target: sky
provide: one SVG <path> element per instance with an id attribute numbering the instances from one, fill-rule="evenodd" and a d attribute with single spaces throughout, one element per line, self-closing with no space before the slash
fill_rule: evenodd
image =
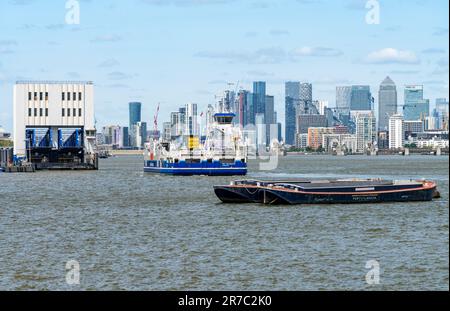
<path id="1" fill-rule="evenodd" d="M 388 75 L 395 81 L 399 97 L 399 104 L 403 103 L 403 89 L 405 84 L 424 84 L 424 96 L 434 104 L 436 98 L 449 97 L 449 6 L 448 0 L 168 0 L 78 0 L 80 8 L 79 24 L 67 24 L 66 16 L 72 12 L 65 7 L 69 0 L 0 0 L 0 125 L 7 130 L 12 131 L 13 84 L 18 80 L 81 80 L 93 81 L 95 85 L 95 113 L 98 127 L 109 124 L 128 125 L 128 101 L 139 101 L 143 103 L 143 121 L 152 122 L 158 102 L 160 106 L 159 124 L 169 119 L 169 113 L 190 102 L 198 103 L 200 112 L 206 110 L 207 105 L 215 103 L 215 96 L 234 83 L 231 88 L 252 89 L 252 81 L 267 81 L 267 94 L 275 95 L 275 105 L 280 121 L 284 122 L 284 81 L 309 82 L 313 84 L 313 99 L 328 100 L 331 106 L 335 106 L 335 89 L 337 85 L 369 84 L 376 101 L 379 84 Z M 374 2 L 379 4 L 379 23 L 366 22 Z"/>

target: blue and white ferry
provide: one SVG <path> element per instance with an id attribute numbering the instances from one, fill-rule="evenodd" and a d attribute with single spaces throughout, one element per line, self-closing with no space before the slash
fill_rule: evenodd
<path id="1" fill-rule="evenodd" d="M 236 114 L 230 112 L 212 113 L 211 120 L 207 127 L 207 135 L 202 142 L 198 136 L 190 135 L 182 136 L 178 140 L 168 141 L 161 139 L 157 141 L 153 141 L 147 144 L 144 153 L 144 172 L 174 175 L 198 175 L 219 176 L 246 175 L 247 171 L 247 144 L 243 136 L 242 129 L 238 126 L 234 126 L 232 121 Z"/>

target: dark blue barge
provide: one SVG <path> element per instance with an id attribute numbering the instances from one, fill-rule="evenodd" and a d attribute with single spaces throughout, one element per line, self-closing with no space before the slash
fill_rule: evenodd
<path id="1" fill-rule="evenodd" d="M 353 180 L 307 180 L 285 181 L 265 181 L 247 180 L 233 181 L 230 185 L 222 186 L 214 186 L 215 193 L 222 202 L 229 203 L 252 203 L 275 204 L 333 204 L 340 203 L 344 204 L 355 203 L 371 203 L 394 202 L 417 201 L 430 201 L 434 198 L 439 196 L 434 182 L 430 181 L 419 181 L 415 180 L 395 181 L 372 179 L 355 179 Z"/>

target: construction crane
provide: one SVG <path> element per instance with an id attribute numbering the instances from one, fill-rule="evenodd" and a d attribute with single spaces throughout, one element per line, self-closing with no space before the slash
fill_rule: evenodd
<path id="1" fill-rule="evenodd" d="M 155 137 L 158 130 L 158 118 L 160 106 L 160 103 L 158 103 L 157 109 L 155 114 L 154 117 L 154 134 L 153 132 L 154 137 Z"/>

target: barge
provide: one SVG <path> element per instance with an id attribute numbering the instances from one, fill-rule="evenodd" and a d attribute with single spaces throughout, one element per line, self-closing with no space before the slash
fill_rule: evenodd
<path id="1" fill-rule="evenodd" d="M 318 180 L 308 180 L 277 181 L 242 180 L 232 181 L 230 185 L 218 186 L 214 186 L 215 193 L 222 202 L 229 203 L 252 203 L 275 204 L 339 204 L 362 203 L 403 202 L 408 201 L 430 201 L 434 198 L 439 197 L 439 193 L 436 188 L 436 183 L 431 181 L 411 180 L 353 179 Z"/>

